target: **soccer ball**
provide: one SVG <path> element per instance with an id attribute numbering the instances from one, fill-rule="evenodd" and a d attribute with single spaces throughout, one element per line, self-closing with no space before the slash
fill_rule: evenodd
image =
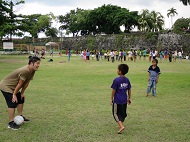
<path id="1" fill-rule="evenodd" d="M 20 125 L 24 122 L 24 118 L 21 116 L 17 116 L 14 118 L 14 122 L 18 125 Z"/>

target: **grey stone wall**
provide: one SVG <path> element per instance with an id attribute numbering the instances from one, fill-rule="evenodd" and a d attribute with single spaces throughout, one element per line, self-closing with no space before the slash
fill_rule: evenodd
<path id="1" fill-rule="evenodd" d="M 117 49 L 117 50 L 122 49 L 132 49 L 130 48 L 139 49 L 155 49 L 159 50 L 163 49 L 170 49 L 174 50 L 176 49 L 183 48 L 184 51 L 189 51 L 190 49 L 190 34 L 179 35 L 177 34 L 172 33 L 162 34 L 147 34 L 140 33 L 142 34 L 137 34 L 117 35 L 103 35 L 93 36 L 73 37 L 65 37 L 61 39 L 61 48 L 66 49 L 70 48 L 76 50 L 81 50 L 86 49 L 93 50 L 97 49 L 98 50 L 102 49 L 106 50 Z"/>

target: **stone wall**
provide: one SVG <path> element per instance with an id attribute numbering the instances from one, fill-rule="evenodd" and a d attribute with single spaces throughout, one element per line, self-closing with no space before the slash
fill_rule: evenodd
<path id="1" fill-rule="evenodd" d="M 154 49 L 161 50 L 170 49 L 174 50 L 178 49 L 183 48 L 183 51 L 186 52 L 190 51 L 190 34 L 186 34 L 180 35 L 172 33 L 161 34 L 155 33 L 146 33 L 134 32 L 134 33 L 115 35 L 102 35 L 92 36 L 70 37 L 65 37 L 53 39 L 49 38 L 45 39 L 40 39 L 35 42 L 35 45 L 37 45 L 41 48 L 41 47 L 49 49 L 45 45 L 47 42 L 52 41 L 50 42 L 55 42 L 60 46 L 57 46 L 61 49 L 65 49 L 65 50 L 70 48 L 74 50 L 82 50 L 86 49 L 93 50 L 101 50 L 99 49 L 107 50 L 116 49 L 118 50 L 123 49 L 127 49 L 127 50 L 132 48 L 135 49 Z M 22 39 L 13 41 L 15 46 L 16 45 L 20 44 L 22 48 L 22 49 L 26 47 L 30 50 L 33 50 L 34 47 L 38 49 L 30 42 L 27 46 L 27 42 Z M 55 50 L 60 50 L 56 48 L 55 48 Z M 26 44 L 22 44 L 20 43 L 24 43 Z M 41 41 L 43 40 L 44 42 Z M 42 42 L 37 42 L 40 41 Z"/>
<path id="2" fill-rule="evenodd" d="M 173 50 L 183 48 L 183 50 L 187 52 L 188 51 L 190 50 L 190 34 L 179 35 L 177 34 L 172 33 L 162 34 L 156 34 L 151 33 L 147 34 L 137 34 L 117 35 L 103 35 L 93 36 L 73 37 L 66 37 L 61 39 L 61 43 L 62 43 L 61 47 L 64 49 L 68 49 L 68 48 L 80 50 L 87 49 L 91 50 L 96 49 L 100 50 L 101 49 L 108 50 L 115 49 L 119 50 L 120 49 L 132 49 L 130 48 L 139 49 L 156 49 L 158 50 L 171 49 Z"/>

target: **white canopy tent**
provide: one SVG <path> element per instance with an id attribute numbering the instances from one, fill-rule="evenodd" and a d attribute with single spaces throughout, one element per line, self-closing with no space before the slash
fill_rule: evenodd
<path id="1" fill-rule="evenodd" d="M 44 45 L 46 46 L 46 50 L 47 50 L 49 46 L 49 49 L 54 48 L 58 50 L 59 50 L 59 44 L 55 42 L 48 42 Z"/>

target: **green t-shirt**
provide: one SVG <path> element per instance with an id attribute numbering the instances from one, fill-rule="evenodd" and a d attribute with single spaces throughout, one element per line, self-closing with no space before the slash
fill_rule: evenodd
<path id="1" fill-rule="evenodd" d="M 146 50 L 141 51 L 144 53 L 142 54 L 146 56 Z"/>
<path id="2" fill-rule="evenodd" d="M 5 92 L 13 93 L 19 81 L 19 80 L 23 80 L 24 82 L 22 87 L 21 88 L 25 86 L 29 81 L 30 83 L 30 80 L 32 80 L 35 73 L 36 72 L 31 73 L 28 67 L 28 65 L 26 65 L 26 66 L 19 68 L 14 71 L 7 76 L 2 80 L 1 79 L 0 86 L 0 90 L 1 90 Z"/>

